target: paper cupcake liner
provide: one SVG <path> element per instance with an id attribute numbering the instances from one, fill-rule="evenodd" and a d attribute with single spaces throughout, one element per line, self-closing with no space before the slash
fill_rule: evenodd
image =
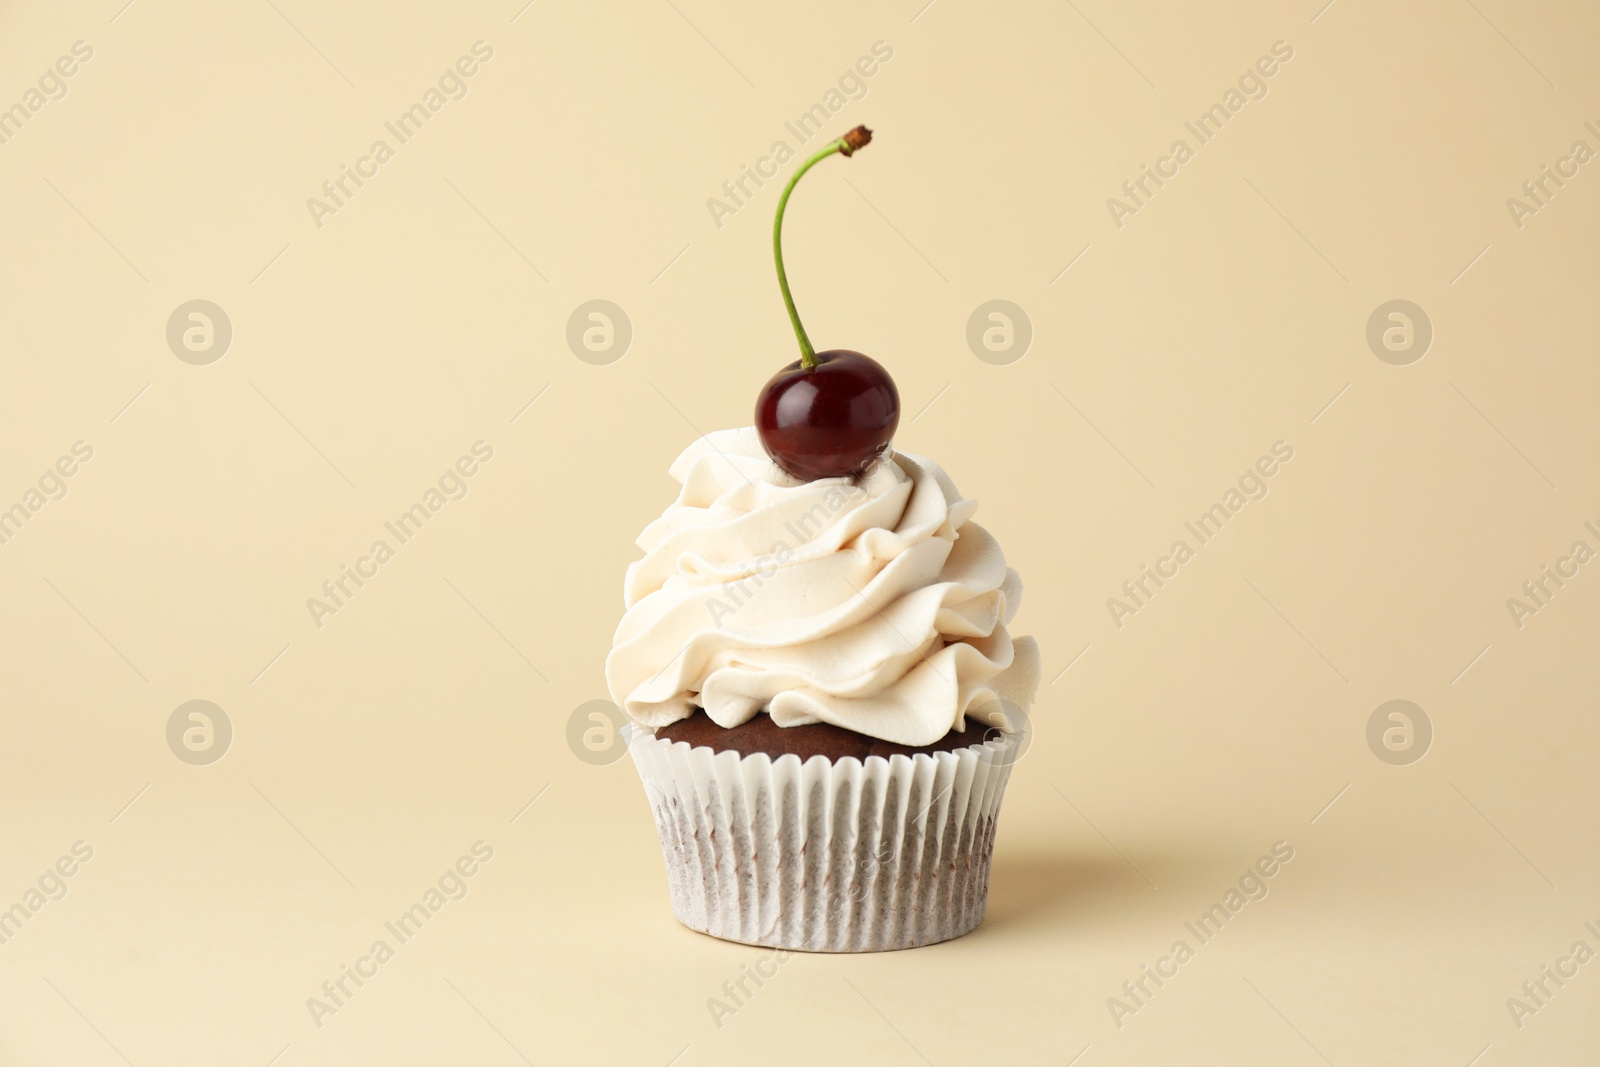
<path id="1" fill-rule="evenodd" d="M 832 761 L 824 757 L 740 755 L 657 738 L 640 729 L 629 745 L 652 807 L 662 845 L 674 914 L 686 926 L 727 940 L 769 947 L 815 951 L 854 952 L 908 948 L 958 938 L 983 921 L 998 812 L 1020 740 L 1009 735 L 956 751 Z"/>

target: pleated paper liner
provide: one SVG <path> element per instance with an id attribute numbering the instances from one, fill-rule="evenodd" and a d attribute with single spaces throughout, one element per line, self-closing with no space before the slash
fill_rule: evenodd
<path id="1" fill-rule="evenodd" d="M 662 844 L 674 914 L 688 927 L 730 941 L 777 948 L 838 952 L 879 951 L 915 947 L 960 937 L 983 921 L 998 813 L 1009 773 L 1022 742 L 1013 734 L 955 751 L 837 760 L 714 752 L 635 730 L 629 749 L 646 788 Z"/>

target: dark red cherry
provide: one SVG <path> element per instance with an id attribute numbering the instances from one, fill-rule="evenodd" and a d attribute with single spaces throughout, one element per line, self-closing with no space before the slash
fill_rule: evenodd
<path id="1" fill-rule="evenodd" d="M 792 475 L 806 481 L 857 474 L 887 450 L 898 425 L 900 407 L 898 392 L 890 375 L 879 363 L 864 354 L 846 350 L 831 350 L 815 354 L 816 365 L 808 369 L 798 360 L 777 373 L 761 391 L 756 406 L 756 427 L 766 451 L 779 466 Z"/>
<path id="2" fill-rule="evenodd" d="M 887 450 L 899 421 L 899 399 L 893 380 L 881 365 L 861 353 L 845 350 L 815 351 L 801 321 L 788 284 L 782 253 L 782 225 L 789 198 L 800 178 L 819 162 L 835 154 L 849 157 L 872 141 L 871 131 L 861 125 L 827 144 L 796 167 L 778 199 L 774 222 L 774 259 L 779 286 L 803 358 L 778 372 L 764 387 L 756 403 L 756 426 L 766 452 L 783 470 L 805 481 L 858 474 Z"/>

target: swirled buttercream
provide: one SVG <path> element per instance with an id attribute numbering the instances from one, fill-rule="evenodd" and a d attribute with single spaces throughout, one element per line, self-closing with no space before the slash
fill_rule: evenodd
<path id="1" fill-rule="evenodd" d="M 1015 730 L 1017 709 L 1027 709 L 1039 685 L 1039 653 L 1032 638 L 1012 638 L 1006 629 L 1020 602 L 1021 584 L 992 535 L 970 520 L 977 502 L 963 498 L 944 471 L 927 459 L 895 452 L 859 477 L 800 482 L 768 458 L 753 427 L 710 433 L 683 451 L 670 470 L 682 487 L 677 499 L 637 540 L 645 555 L 626 570 L 625 611 L 606 662 L 607 687 L 631 719 L 651 729 L 687 717 L 699 706 L 720 726 L 733 727 L 766 710 L 780 727 L 824 722 L 900 744 L 926 745 L 973 718 L 986 725 Z"/>

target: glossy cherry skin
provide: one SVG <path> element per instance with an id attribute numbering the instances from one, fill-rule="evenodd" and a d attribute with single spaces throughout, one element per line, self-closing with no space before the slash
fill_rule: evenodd
<path id="1" fill-rule="evenodd" d="M 789 474 L 806 481 L 857 474 L 886 451 L 898 426 L 900 407 L 898 391 L 890 375 L 878 362 L 863 354 L 844 349 L 816 353 L 817 366 L 808 370 L 798 361 L 782 369 L 765 385 L 758 398 L 755 415 L 759 436 L 770 457 Z"/>

